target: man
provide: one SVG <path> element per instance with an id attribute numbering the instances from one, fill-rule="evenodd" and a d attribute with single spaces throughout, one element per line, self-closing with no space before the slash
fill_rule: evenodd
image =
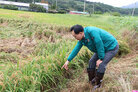
<path id="1" fill-rule="evenodd" d="M 69 30 L 73 33 L 72 34 L 78 41 L 77 45 L 75 47 L 69 56 L 67 60 L 63 66 L 61 67 L 67 70 L 68 68 L 68 63 L 75 57 L 82 47 L 83 45 L 87 47 L 90 51 L 94 52 L 94 54 L 90 60 L 89 61 L 89 67 L 87 69 L 89 79 L 89 83 L 90 81 L 94 87 L 99 88 L 101 85 L 102 80 L 106 69 L 106 67 L 110 60 L 115 56 L 118 51 L 119 47 L 117 40 L 109 33 L 102 29 L 95 27 L 86 27 L 84 28 L 80 25 L 75 25 Z M 96 67 L 97 65 L 98 69 L 96 71 Z"/>

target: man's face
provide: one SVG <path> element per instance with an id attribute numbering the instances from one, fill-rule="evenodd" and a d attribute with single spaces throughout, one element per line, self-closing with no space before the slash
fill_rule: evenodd
<path id="1" fill-rule="evenodd" d="M 75 34 L 74 31 L 73 29 L 72 34 L 75 38 L 75 39 L 80 40 L 84 37 L 84 32 L 80 32 L 79 34 Z"/>

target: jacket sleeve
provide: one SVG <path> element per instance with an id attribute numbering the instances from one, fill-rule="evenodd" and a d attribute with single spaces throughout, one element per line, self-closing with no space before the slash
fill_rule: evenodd
<path id="1" fill-rule="evenodd" d="M 103 60 L 105 55 L 105 51 L 103 42 L 100 36 L 99 31 L 95 30 L 97 31 L 94 30 L 89 32 L 91 33 L 90 34 L 92 38 L 93 36 L 94 43 L 97 51 L 98 57 L 100 60 Z"/>
<path id="2" fill-rule="evenodd" d="M 75 47 L 72 51 L 67 59 L 69 61 L 71 61 L 78 53 L 82 47 L 83 45 L 79 40 L 77 44 Z"/>

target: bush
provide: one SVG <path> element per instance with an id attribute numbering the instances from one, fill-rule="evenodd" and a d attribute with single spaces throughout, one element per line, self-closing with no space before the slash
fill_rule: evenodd
<path id="1" fill-rule="evenodd" d="M 126 41 L 131 48 L 131 50 L 136 50 L 137 48 L 138 41 L 137 38 L 138 32 L 135 30 L 125 30 L 122 34 L 122 38 L 123 36 L 124 40 L 126 40 Z"/>
<path id="2" fill-rule="evenodd" d="M 116 16 L 121 16 L 119 12 L 112 12 L 111 15 Z"/>
<path id="3" fill-rule="evenodd" d="M 117 56 L 120 56 L 128 54 L 130 51 L 129 45 L 124 41 L 120 40 L 118 40 L 119 46 L 119 50 Z"/>
<path id="4" fill-rule="evenodd" d="M 13 5 L 4 5 L 4 7 L 2 8 L 7 9 L 14 10 L 18 10 L 18 7 L 17 7 Z"/>
<path id="5" fill-rule="evenodd" d="M 30 11 L 41 12 L 46 12 L 46 9 L 42 7 L 44 6 L 34 4 L 30 4 L 30 8 L 29 6 Z"/>
<path id="6" fill-rule="evenodd" d="M 93 13 L 98 14 L 102 14 L 102 12 L 100 11 L 96 11 Z"/>
<path id="7" fill-rule="evenodd" d="M 59 10 L 58 13 L 63 14 L 67 13 L 66 12 L 65 10 Z"/>
<path id="8" fill-rule="evenodd" d="M 104 15 L 110 16 L 111 15 L 110 12 L 105 12 Z"/>

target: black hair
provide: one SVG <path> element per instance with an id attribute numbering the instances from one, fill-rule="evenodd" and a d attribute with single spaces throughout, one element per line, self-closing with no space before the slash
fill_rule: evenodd
<path id="1" fill-rule="evenodd" d="M 80 25 L 77 24 L 77 25 L 72 26 L 70 30 L 71 31 L 75 30 L 74 31 L 75 34 L 79 34 L 79 33 L 84 31 L 84 28 Z"/>

